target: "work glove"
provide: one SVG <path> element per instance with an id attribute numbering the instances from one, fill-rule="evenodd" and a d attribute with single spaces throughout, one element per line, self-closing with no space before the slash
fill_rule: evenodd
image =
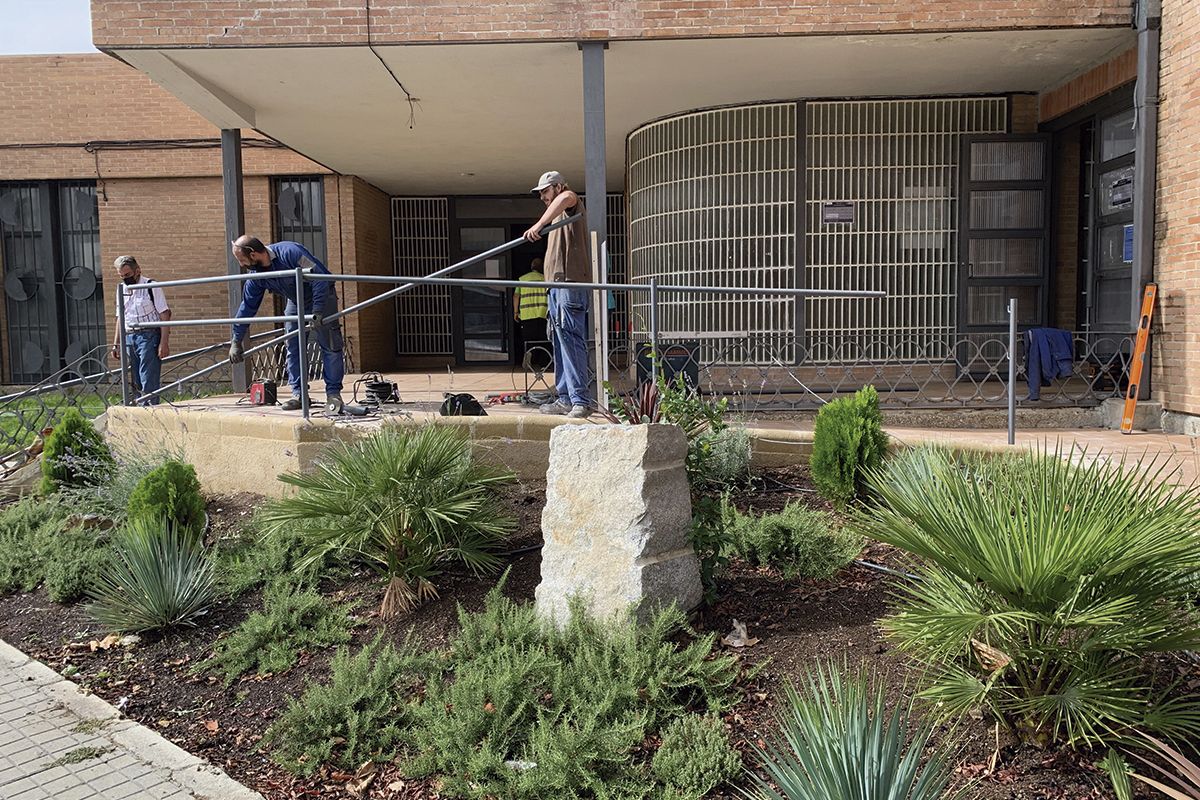
<path id="1" fill-rule="evenodd" d="M 229 352 L 229 361 L 233 364 L 238 364 L 244 361 L 245 356 L 242 342 L 236 339 L 231 341 Z"/>

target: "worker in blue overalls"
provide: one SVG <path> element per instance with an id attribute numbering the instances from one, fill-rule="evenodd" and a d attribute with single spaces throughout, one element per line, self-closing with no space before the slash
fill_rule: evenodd
<path id="1" fill-rule="evenodd" d="M 338 321 L 324 322 L 326 318 L 337 312 L 337 295 L 331 281 L 304 282 L 303 312 L 314 315 L 311 324 L 321 351 L 327 400 L 341 406 L 341 391 L 344 372 L 343 338 Z M 286 241 L 265 245 L 258 238 L 244 235 L 232 243 L 232 255 L 245 268 L 256 271 L 293 270 L 300 267 L 317 274 L 330 274 L 325 266 L 299 243 Z M 266 290 L 287 299 L 284 316 L 296 316 L 297 306 L 294 277 L 290 276 L 245 280 L 242 301 L 235 316 L 240 319 L 252 317 L 257 313 Z M 282 404 L 282 409 L 288 411 L 301 409 L 300 392 L 301 380 L 307 380 L 300 373 L 299 347 L 298 336 L 287 339 L 287 363 L 288 379 L 292 389 L 292 398 Z M 228 358 L 234 365 L 244 360 L 243 340 L 249 324 L 235 324 L 232 328 L 232 339 Z M 296 322 L 287 322 L 284 327 L 288 332 L 296 330 Z"/>

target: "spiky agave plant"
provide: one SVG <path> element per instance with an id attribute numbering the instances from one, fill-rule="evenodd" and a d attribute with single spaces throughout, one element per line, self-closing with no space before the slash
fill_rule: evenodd
<path id="1" fill-rule="evenodd" d="M 209 610 L 216 597 L 215 562 L 206 551 L 198 536 L 181 526 L 165 520 L 142 517 L 128 522 L 114 542 L 114 556 L 88 592 L 93 601 L 88 610 L 99 622 L 119 631 L 136 632 L 192 625 Z"/>
<path id="2" fill-rule="evenodd" d="M 861 532 L 912 553 L 919 580 L 899 587 L 899 611 L 883 623 L 891 636 L 929 670 L 930 685 L 924 694 L 950 716 L 985 705 L 1024 739 L 1036 743 L 1094 744 L 1113 740 L 1136 726 L 1187 739 L 1200 735 L 1200 703 L 1157 690 L 1143 665 L 1145 655 L 1200 646 L 1200 614 L 1189 598 L 1190 578 L 1200 566 L 1200 489 L 1175 487 L 1163 465 L 1114 463 L 1082 452 L 1070 461 L 1060 452 L 1039 452 L 1019 459 L 961 458 L 932 447 L 899 455 L 868 479 L 877 504 L 856 513 Z"/>
<path id="3" fill-rule="evenodd" d="M 482 465 L 473 459 L 466 434 L 456 427 L 428 425 L 417 428 L 389 427 L 367 438 L 338 446 L 308 474 L 288 473 L 279 478 L 297 489 L 294 495 L 272 502 L 263 514 L 268 535 L 298 529 L 304 554 L 298 567 L 339 561 L 367 563 L 389 580 L 379 612 L 385 619 L 409 611 L 422 601 L 437 595 L 432 579 L 446 561 L 459 561 L 476 573 L 496 570 L 501 562 L 491 551 L 515 527 L 512 519 L 499 512 L 493 490 L 514 478 L 510 472 Z"/>
<path id="4" fill-rule="evenodd" d="M 930 747 L 930 726 L 913 716 L 911 702 L 888 709 L 882 686 L 861 669 L 846 679 L 841 674 L 847 670 L 823 666 L 808 674 L 803 694 L 790 684 L 786 688 L 786 701 L 779 717 L 780 732 L 768 739 L 766 748 L 756 748 L 761 766 L 769 781 L 750 771 L 752 790 L 742 790 L 742 795 L 753 800 L 891 800 L 936 800 L 947 797 L 954 763 L 945 747 Z"/>

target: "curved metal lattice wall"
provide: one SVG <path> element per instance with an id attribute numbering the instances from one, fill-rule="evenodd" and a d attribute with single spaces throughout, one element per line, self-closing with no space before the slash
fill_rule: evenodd
<path id="1" fill-rule="evenodd" d="M 797 231 L 797 104 L 779 103 L 700 111 L 650 123 L 634 131 L 628 139 L 630 279 L 643 284 L 656 277 L 662 283 L 790 288 L 795 287 Z M 701 340 L 703 357 L 721 346 L 723 340 L 752 340 L 769 349 L 783 341 L 794 342 L 797 306 L 792 298 L 664 294 L 659 303 L 659 329 L 664 338 Z M 642 292 L 632 300 L 635 327 L 646 328 L 648 317 L 648 295 Z"/>

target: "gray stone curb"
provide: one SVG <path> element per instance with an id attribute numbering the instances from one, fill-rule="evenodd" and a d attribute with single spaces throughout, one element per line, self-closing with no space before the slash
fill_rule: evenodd
<path id="1" fill-rule="evenodd" d="M 185 751 L 148 728 L 121 717 L 119 710 L 98 697 L 87 693 L 78 686 L 0 639 L 0 670 L 11 671 L 23 681 L 33 686 L 80 720 L 112 720 L 97 733 L 116 748 L 168 775 L 173 783 L 190 792 L 199 800 L 263 800 L 261 795 L 235 781 L 220 769 Z"/>

